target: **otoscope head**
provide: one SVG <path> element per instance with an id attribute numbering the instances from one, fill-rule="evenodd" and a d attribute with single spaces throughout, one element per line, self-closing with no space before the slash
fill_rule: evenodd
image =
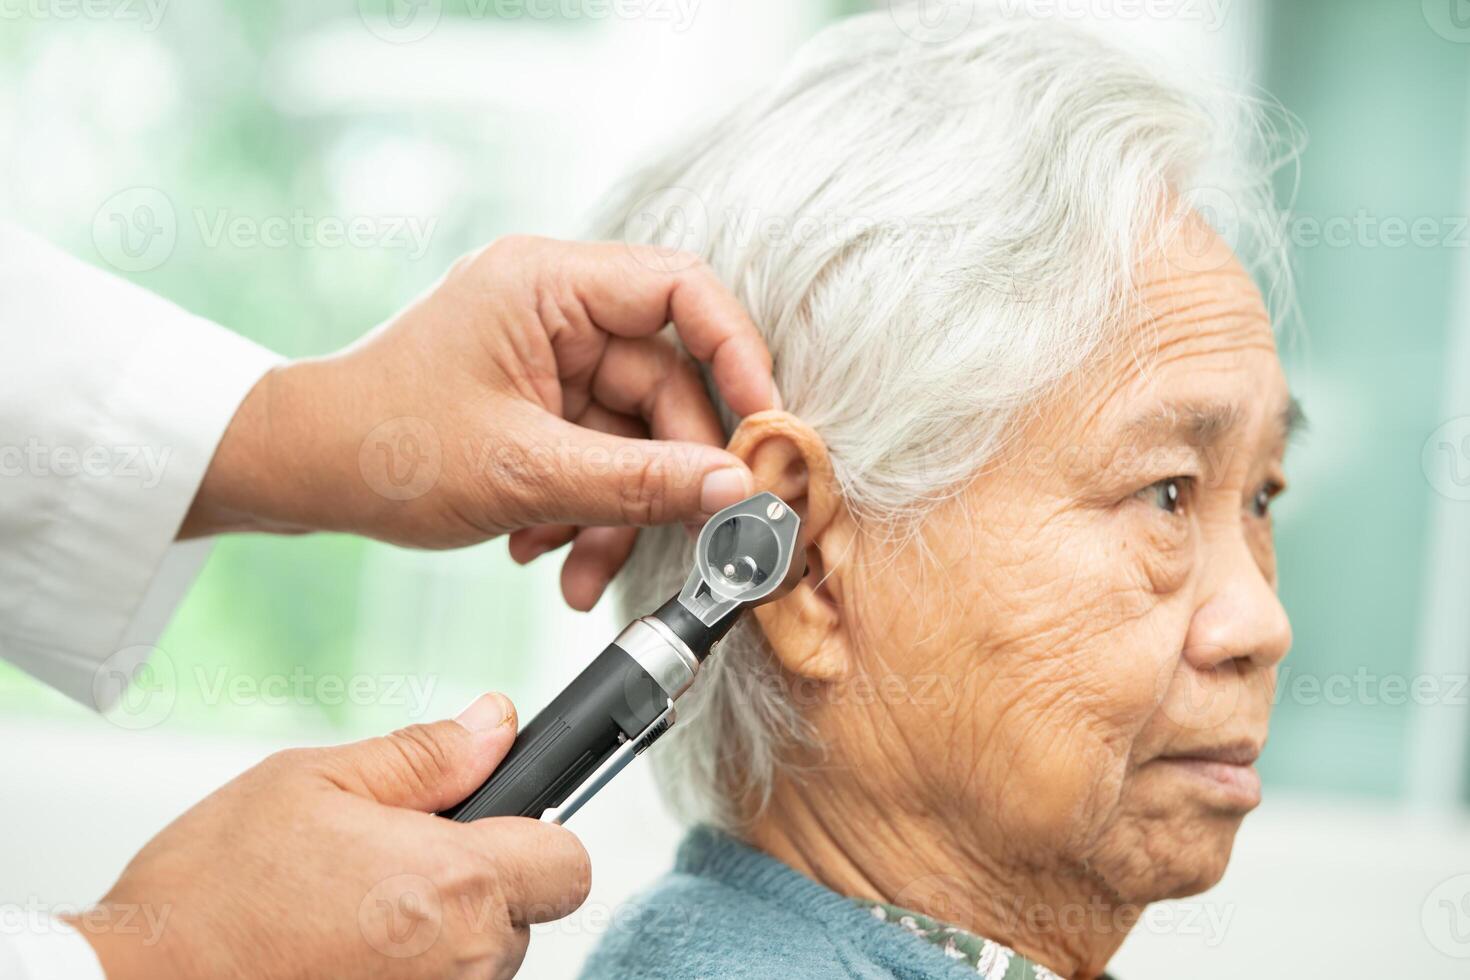
<path id="1" fill-rule="evenodd" d="M 694 565 L 681 592 L 654 615 L 671 628 L 701 661 L 715 642 L 727 632 L 743 610 L 778 599 L 789 593 L 805 574 L 805 550 L 801 540 L 801 521 L 796 512 L 776 495 L 764 491 L 716 513 L 701 529 L 696 543 Z"/>
<path id="2" fill-rule="evenodd" d="M 776 495 L 764 491 L 716 513 L 702 528 L 696 544 L 694 572 L 717 602 L 734 602 L 746 608 L 780 598 L 792 589 L 805 572 L 804 549 L 798 549 L 801 521 L 796 512 Z"/>

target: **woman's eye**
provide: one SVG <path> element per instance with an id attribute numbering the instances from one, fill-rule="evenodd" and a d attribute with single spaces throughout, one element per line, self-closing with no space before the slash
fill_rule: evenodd
<path id="1" fill-rule="evenodd" d="M 1280 494 L 1283 488 L 1280 484 L 1273 481 L 1265 483 L 1258 489 L 1252 499 L 1251 504 L 1252 513 L 1259 518 L 1264 518 L 1268 516 L 1271 502 Z"/>
<path id="2" fill-rule="evenodd" d="M 1170 514 L 1178 513 L 1183 508 L 1185 492 L 1189 481 L 1188 477 L 1171 477 L 1152 484 L 1137 493 L 1147 502 Z"/>

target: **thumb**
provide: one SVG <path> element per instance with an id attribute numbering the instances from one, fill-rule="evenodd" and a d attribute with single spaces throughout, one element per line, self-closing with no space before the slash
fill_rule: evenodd
<path id="1" fill-rule="evenodd" d="M 383 804 L 431 812 L 443 810 L 465 799 L 494 771 L 513 744 L 516 732 L 516 709 L 503 694 L 483 694 L 454 720 L 409 726 L 382 737 L 373 738 L 327 750 L 328 763 L 349 789 Z"/>
<path id="2" fill-rule="evenodd" d="M 607 434 L 556 418 L 548 420 L 552 444 L 562 447 L 556 466 L 551 467 L 539 489 L 546 497 L 540 510 L 544 523 L 602 526 L 627 525 L 639 526 L 699 522 L 754 493 L 754 478 L 748 467 L 737 457 L 722 449 L 697 443 L 630 438 Z"/>

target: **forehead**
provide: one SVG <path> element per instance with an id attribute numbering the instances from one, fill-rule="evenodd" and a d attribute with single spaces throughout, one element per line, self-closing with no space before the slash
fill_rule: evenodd
<path id="1" fill-rule="evenodd" d="M 1210 403 L 1224 407 L 1241 420 L 1275 417 L 1286 410 L 1289 397 L 1276 349 L 1274 333 L 1259 289 L 1225 242 L 1208 229 L 1178 236 L 1142 261 L 1137 276 L 1138 302 L 1120 339 L 1103 358 L 1085 397 L 1090 403 L 1073 417 L 1094 434 L 1126 426 L 1131 418 L 1165 403 Z"/>

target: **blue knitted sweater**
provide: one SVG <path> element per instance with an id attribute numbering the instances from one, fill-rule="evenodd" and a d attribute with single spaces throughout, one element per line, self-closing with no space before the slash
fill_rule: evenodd
<path id="1" fill-rule="evenodd" d="M 893 924 L 876 918 L 870 909 L 828 889 L 778 861 L 718 831 L 703 827 L 692 830 L 680 846 L 674 870 L 614 916 L 614 925 L 584 966 L 582 980 L 807 980 L 811 978 L 901 978 L 905 980 L 975 980 L 976 970 L 949 957 L 941 948 Z"/>

